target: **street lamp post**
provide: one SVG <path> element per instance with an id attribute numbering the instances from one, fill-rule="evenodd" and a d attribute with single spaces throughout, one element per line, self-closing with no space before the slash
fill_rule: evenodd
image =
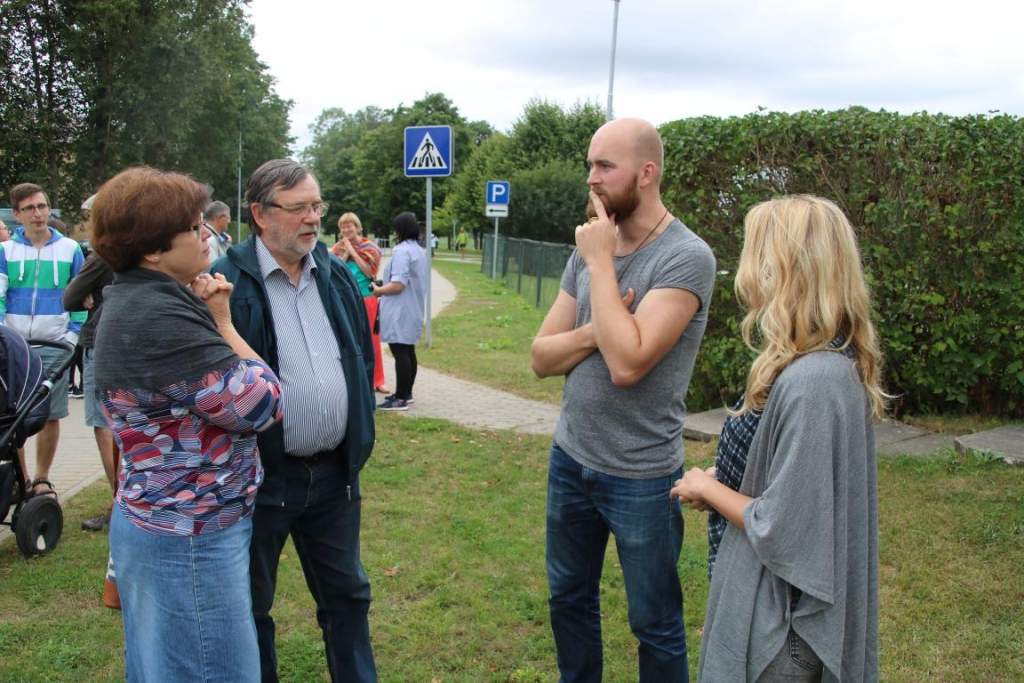
<path id="1" fill-rule="evenodd" d="M 612 36 L 609 80 L 607 104 L 607 120 L 613 120 L 613 93 L 617 37 L 617 29 L 620 0 L 613 0 L 614 7 Z"/>
<path id="2" fill-rule="evenodd" d="M 240 232 L 241 228 L 242 200 L 242 125 L 241 116 L 239 116 L 238 162 L 237 165 L 237 193 L 236 226 L 236 245 L 241 242 Z"/>

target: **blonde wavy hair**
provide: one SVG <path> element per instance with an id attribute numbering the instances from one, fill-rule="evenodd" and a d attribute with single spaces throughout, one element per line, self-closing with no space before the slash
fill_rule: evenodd
<path id="1" fill-rule="evenodd" d="M 344 223 L 349 223 L 355 226 L 361 235 L 363 231 L 361 221 L 356 213 L 350 212 L 345 212 L 338 220 L 337 225 L 339 230 Z"/>
<path id="2" fill-rule="evenodd" d="M 748 311 L 741 325 L 744 342 L 758 354 L 749 371 L 742 411 L 763 409 L 771 387 L 782 370 L 800 356 L 825 349 L 840 334 L 845 339 L 842 349 L 852 349 L 857 371 L 869 398 L 874 416 L 882 417 L 888 396 L 881 388 L 882 358 L 876 333 L 870 317 L 870 300 L 853 229 L 843 212 L 833 202 L 811 195 L 793 195 L 759 203 L 748 212 L 744 224 L 744 243 L 735 280 L 735 294 Z"/>

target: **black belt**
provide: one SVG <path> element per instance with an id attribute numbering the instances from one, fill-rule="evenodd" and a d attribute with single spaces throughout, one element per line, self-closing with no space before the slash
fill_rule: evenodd
<path id="1" fill-rule="evenodd" d="M 336 451 L 332 450 L 333 451 L 321 451 L 308 456 L 285 453 L 285 459 L 295 462 L 312 463 L 316 463 L 328 460 L 334 460 L 336 457 Z"/>

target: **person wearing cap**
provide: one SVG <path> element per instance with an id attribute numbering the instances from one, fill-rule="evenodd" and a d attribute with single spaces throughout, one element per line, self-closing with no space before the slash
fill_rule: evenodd
<path id="1" fill-rule="evenodd" d="M 32 183 L 21 183 L 11 189 L 10 198 L 16 219 L 24 226 L 24 230 L 15 234 L 3 244 L 0 250 L 0 310 L 4 324 L 15 329 L 27 339 L 76 344 L 85 313 L 68 313 L 61 303 L 62 294 L 69 281 L 82 269 L 84 258 L 78 244 L 48 225 L 50 214 L 50 202 L 42 187 Z M 55 456 L 60 434 L 60 419 L 68 415 L 68 373 L 64 372 L 55 382 L 49 396 L 49 420 L 37 436 L 35 479 L 31 482 L 33 493 L 54 493 L 54 488 L 49 479 L 50 469 Z M 47 368 L 65 360 L 67 352 L 57 348 L 44 347 L 38 350 Z"/>
<path id="2" fill-rule="evenodd" d="M 392 219 L 398 242 L 386 267 L 381 286 L 371 283 L 373 296 L 381 298 L 380 315 L 380 337 L 388 346 L 395 359 L 396 387 L 395 393 L 387 397 L 378 407 L 381 411 L 405 411 L 413 400 L 412 391 L 417 372 L 415 345 L 420 337 L 424 320 L 427 280 L 427 266 L 426 253 L 419 243 L 420 227 L 413 212 L 404 212 Z"/>

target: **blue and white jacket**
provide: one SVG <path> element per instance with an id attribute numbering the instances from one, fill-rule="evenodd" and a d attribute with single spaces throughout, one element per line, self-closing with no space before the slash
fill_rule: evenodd
<path id="1" fill-rule="evenodd" d="M 25 338 L 52 341 L 63 340 L 75 345 L 81 327 L 87 316 L 85 311 L 67 313 L 62 306 L 63 291 L 72 278 L 82 269 L 84 258 L 78 243 L 50 227 L 50 239 L 39 249 L 20 231 L 0 246 L 0 312 L 3 316 L 3 323 L 21 333 Z"/>

